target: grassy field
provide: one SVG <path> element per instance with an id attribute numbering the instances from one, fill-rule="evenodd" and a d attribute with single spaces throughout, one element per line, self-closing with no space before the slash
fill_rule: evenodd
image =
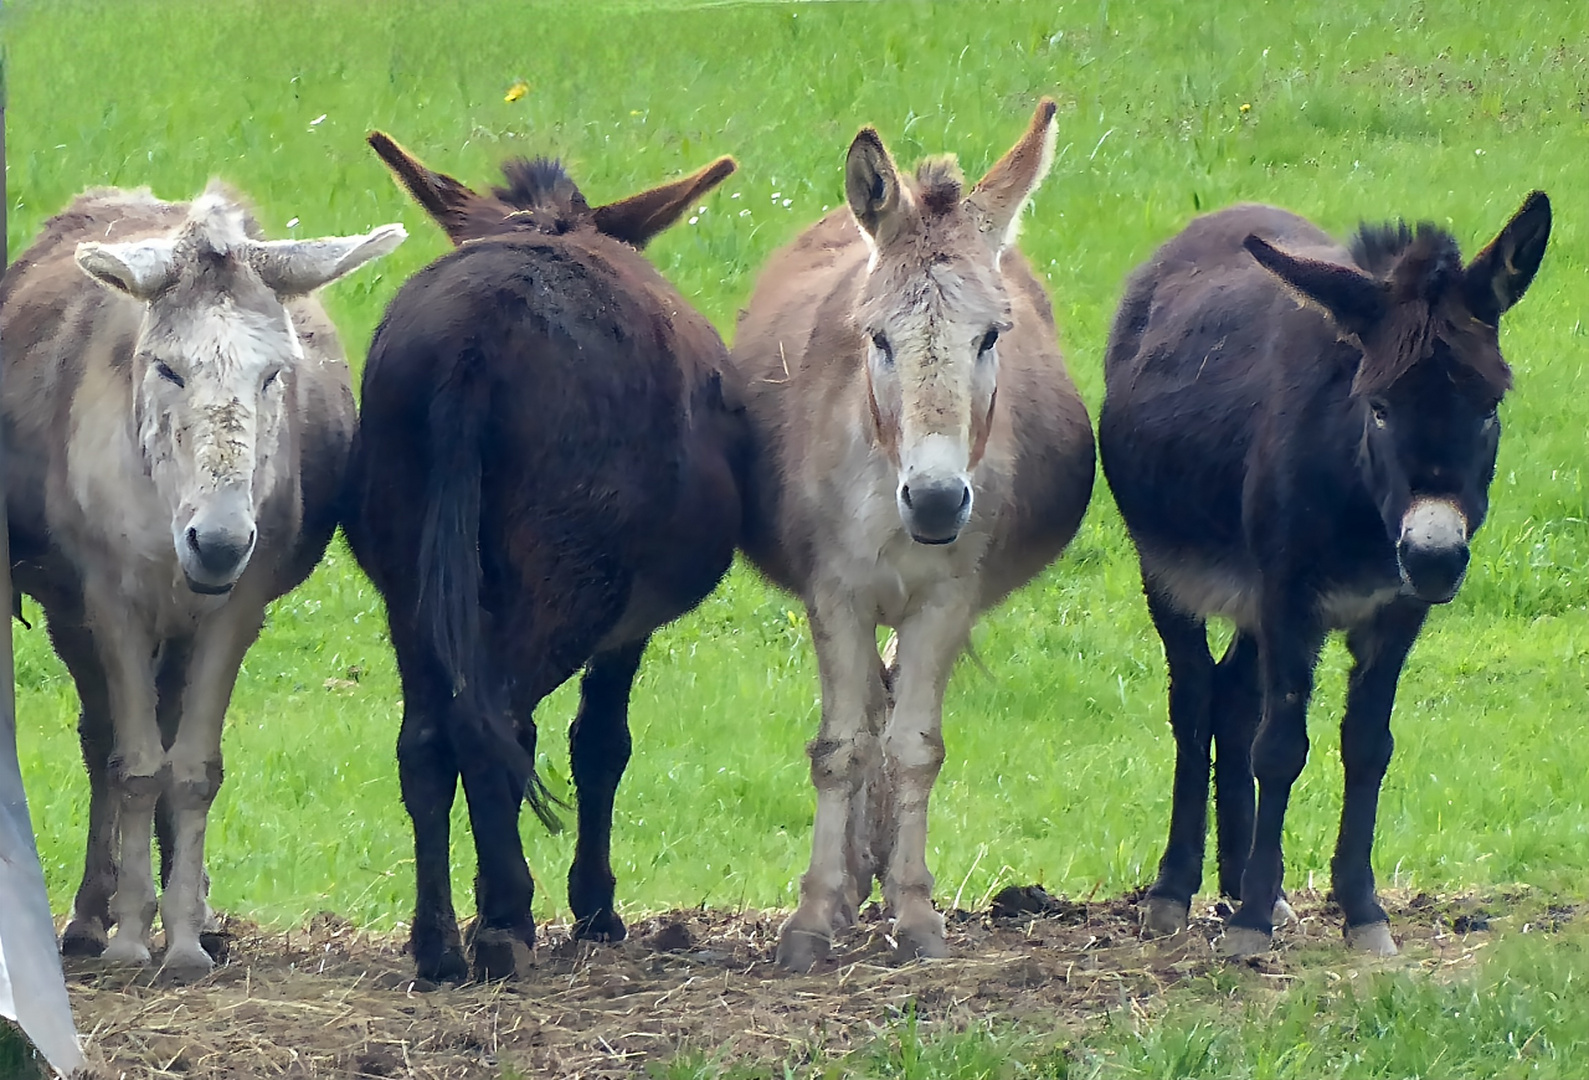
<path id="1" fill-rule="evenodd" d="M 1534 187 L 1548 190 L 1558 215 L 1537 282 L 1501 331 L 1518 386 L 1508 400 L 1493 510 L 1462 595 L 1432 619 L 1402 681 L 1375 861 L 1383 883 L 1440 890 L 1524 882 L 1553 895 L 1589 893 L 1589 562 L 1585 436 L 1589 424 L 1589 7 L 1571 0 L 1475 5 L 1450 0 L 1232 5 L 1213 0 L 1061 3 L 421 3 L 15 0 L 8 6 L 10 254 L 80 188 L 137 184 L 182 199 L 219 174 L 250 192 L 271 235 L 342 233 L 401 219 L 413 238 L 393 256 L 327 291 L 355 364 L 397 283 L 446 247 L 362 143 L 367 129 L 384 129 L 439 168 L 481 185 L 510 154 L 561 154 L 592 201 L 607 201 L 732 152 L 741 169 L 649 253 L 726 334 L 769 252 L 842 198 L 842 153 L 859 125 L 875 123 L 901 160 L 952 149 L 975 176 L 1017 137 L 1040 94 L 1060 99 L 1060 153 L 1025 227 L 1022 246 L 1051 287 L 1069 366 L 1096 417 L 1102 346 L 1123 275 L 1194 215 L 1241 199 L 1281 203 L 1340 233 L 1361 219 L 1428 218 L 1451 227 L 1471 256 Z M 947 762 L 935 796 L 929 849 L 942 905 L 976 906 L 1004 883 L 1036 881 L 1064 894 L 1116 894 L 1150 879 L 1167 825 L 1172 744 L 1166 724 L 1163 663 L 1117 512 L 1103 486 L 1066 558 L 979 627 L 974 642 L 987 672 L 962 664 L 946 707 Z M 400 926 L 412 905 L 411 834 L 399 801 L 394 748 L 401 701 L 379 601 L 339 541 L 311 582 L 276 605 L 239 681 L 226 732 L 227 779 L 213 813 L 208 854 L 218 906 L 280 924 L 329 908 L 374 929 Z M 807 856 L 813 804 L 803 747 L 817 721 L 816 675 L 801 608 L 740 567 L 706 605 L 658 637 L 634 693 L 635 759 L 620 792 L 614 854 L 622 909 L 630 913 L 684 905 L 790 906 Z M 74 689 L 41 630 L 14 625 L 22 759 L 54 905 L 63 911 L 80 872 L 86 786 L 76 754 Z M 1330 646 L 1313 715 L 1313 752 L 1287 818 L 1288 882 L 1324 884 L 1340 801 L 1335 726 L 1342 700 L 1344 650 Z M 561 917 L 571 841 L 525 819 L 539 917 Z M 574 697 L 566 688 L 542 707 L 546 775 L 561 785 Z M 459 813 L 453 878 L 466 911 L 473 853 Z M 510 103 L 503 94 L 521 78 L 530 92 Z"/>

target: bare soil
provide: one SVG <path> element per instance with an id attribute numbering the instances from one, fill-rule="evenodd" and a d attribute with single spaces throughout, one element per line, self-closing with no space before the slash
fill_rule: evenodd
<path id="1" fill-rule="evenodd" d="M 949 914 L 951 959 L 895 963 L 886 920 L 874 910 L 863 913 L 862 925 L 838 942 L 834 959 L 808 976 L 787 975 L 772 963 L 781 912 L 685 910 L 638 920 L 621 946 L 572 942 L 567 926 L 544 926 L 531 970 L 508 983 L 454 987 L 417 983 L 401 938 L 364 934 L 329 913 L 285 934 L 233 919 L 222 938 L 226 961 L 193 986 L 166 986 L 157 972 L 114 970 L 97 961 L 68 960 L 72 999 L 91 1061 L 105 1077 L 255 1078 L 381 1077 L 426 1080 L 498 1076 L 506 1065 L 523 1075 L 589 1078 L 628 1076 L 690 1048 L 741 1061 L 791 1062 L 819 1059 L 865 1045 L 911 1003 L 922 1026 L 960 1028 L 991 1018 L 1063 1033 L 1114 1009 L 1148 1009 L 1169 989 L 1228 965 L 1213 954 L 1224 905 L 1199 906 L 1188 932 L 1167 940 L 1143 942 L 1132 896 L 1092 903 L 1061 900 L 1031 887 L 1006 889 L 987 911 Z M 1308 966 L 1349 972 L 1397 966 L 1452 971 L 1467 967 L 1511 906 L 1505 898 L 1387 896 L 1402 956 L 1383 962 L 1348 953 L 1342 943 L 1339 914 L 1315 893 L 1291 896 L 1300 921 L 1278 932 L 1274 952 L 1242 963 L 1258 986 L 1282 987 Z M 1552 909 L 1545 918 L 1570 918 L 1572 912 Z"/>

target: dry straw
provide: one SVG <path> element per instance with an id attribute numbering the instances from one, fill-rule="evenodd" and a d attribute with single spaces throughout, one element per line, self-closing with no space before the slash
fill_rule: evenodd
<path id="1" fill-rule="evenodd" d="M 1002 892 L 989 912 L 950 916 L 951 960 L 894 964 L 885 920 L 869 911 L 828 968 L 807 976 L 787 976 L 772 964 L 779 913 L 682 911 L 644 919 L 621 947 L 597 947 L 570 941 L 567 926 L 545 927 L 533 970 L 510 983 L 437 988 L 416 984 L 400 939 L 365 934 L 333 916 L 320 916 L 303 929 L 283 934 L 232 921 L 224 938 L 228 960 L 195 986 L 172 987 L 146 972 L 134 975 L 79 960 L 69 970 L 73 1001 L 98 1077 L 213 1078 L 413 1077 L 428 1080 L 496 1076 L 506 1064 L 523 1074 L 581 1078 L 625 1077 L 687 1049 L 737 1060 L 788 1063 L 820 1060 L 866 1044 L 909 1007 L 926 1030 L 963 1028 L 993 1018 L 1060 1032 L 1111 1010 L 1151 1014 L 1166 987 L 1211 970 L 1219 919 L 1213 908 L 1198 912 L 1190 932 L 1166 943 L 1142 943 L 1130 899 L 1086 904 L 1054 900 L 1035 888 Z M 1393 926 L 1406 945 L 1400 964 L 1440 969 L 1465 968 L 1487 936 L 1453 931 L 1453 901 L 1397 897 Z M 1278 951 L 1248 965 L 1279 987 L 1294 975 L 1301 950 L 1326 944 L 1340 950 L 1339 915 L 1312 894 L 1294 898 L 1302 921 L 1282 932 Z"/>

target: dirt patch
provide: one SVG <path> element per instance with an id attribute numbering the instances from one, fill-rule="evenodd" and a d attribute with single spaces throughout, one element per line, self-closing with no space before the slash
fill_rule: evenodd
<path id="1" fill-rule="evenodd" d="M 1001 894 L 987 912 L 950 914 L 951 960 L 894 964 L 886 919 L 870 909 L 824 968 L 806 977 L 783 974 L 772 962 L 781 913 L 680 911 L 639 920 L 619 947 L 574 943 L 566 926 L 545 926 L 533 971 L 507 984 L 436 988 L 417 983 L 400 938 L 365 935 L 334 916 L 321 916 L 300 930 L 281 934 L 234 920 L 225 929 L 226 962 L 210 977 L 188 987 L 165 987 L 147 972 L 115 971 L 90 960 L 67 962 L 74 1008 L 90 1055 L 108 1077 L 393 1077 L 432 1080 L 497 1075 L 504 1064 L 528 1075 L 588 1078 L 627 1076 L 690 1047 L 738 1060 L 813 1060 L 862 1045 L 911 1002 L 922 1025 L 961 1027 L 989 1016 L 1058 1031 L 1114 1008 L 1142 1006 L 1168 988 L 1221 967 L 1211 947 L 1221 928 L 1222 905 L 1199 906 L 1188 933 L 1166 941 L 1142 942 L 1130 897 L 1094 903 L 1065 901 L 1030 887 Z M 1388 897 L 1401 958 L 1373 962 L 1344 952 L 1338 913 L 1314 894 L 1292 896 L 1300 922 L 1279 932 L 1275 952 L 1244 964 L 1279 987 L 1308 965 L 1361 969 L 1396 966 L 1455 971 L 1468 965 L 1512 906 L 1505 898 Z M 1543 918 L 1560 922 L 1574 913 L 1551 908 Z"/>

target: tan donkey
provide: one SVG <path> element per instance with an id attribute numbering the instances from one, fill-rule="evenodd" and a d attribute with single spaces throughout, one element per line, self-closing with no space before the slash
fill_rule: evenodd
<path id="1" fill-rule="evenodd" d="M 739 326 L 733 357 L 754 434 L 744 549 L 763 574 L 805 602 L 818 659 L 822 697 L 821 731 L 809 747 L 817 799 L 812 855 L 798 909 L 781 929 L 778 958 L 784 966 L 803 971 L 828 955 L 833 932 L 850 925 L 878 877 L 902 957 L 945 955 L 944 923 L 931 902 L 933 879 L 925 860 L 928 798 L 943 760 L 942 704 L 949 675 L 977 617 L 1053 562 L 1076 532 L 1092 490 L 1095 452 L 1088 417 L 1061 359 L 1048 295 L 1014 246 L 1021 211 L 1052 163 L 1056 104 L 1044 98 L 1023 138 L 968 193 L 953 157 L 929 158 L 910 176 L 899 172 L 874 129 L 862 129 L 849 148 L 845 179 L 848 206 L 829 214 L 770 260 Z M 880 624 L 896 630 L 886 664 L 875 644 Z"/>

